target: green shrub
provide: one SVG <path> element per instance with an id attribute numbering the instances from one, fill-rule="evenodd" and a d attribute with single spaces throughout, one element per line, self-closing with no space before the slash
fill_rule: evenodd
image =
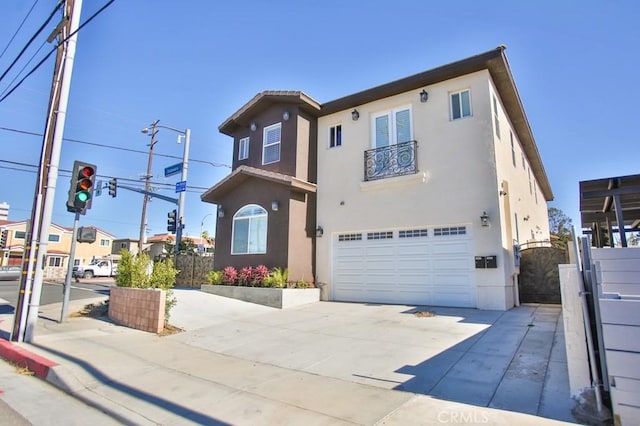
<path id="1" fill-rule="evenodd" d="M 121 252 L 121 259 L 118 265 L 118 273 L 116 277 L 116 284 L 121 287 L 142 288 L 158 288 L 166 291 L 165 314 L 165 324 L 169 322 L 171 308 L 178 302 L 173 293 L 172 289 L 175 284 L 175 279 L 179 271 L 175 268 L 171 259 L 158 261 L 152 264 L 151 260 L 147 254 L 144 253 L 133 256 L 129 251 L 125 250 Z"/>
<path id="2" fill-rule="evenodd" d="M 144 254 L 136 255 L 131 254 L 128 250 L 123 250 L 121 253 L 121 259 L 118 265 L 118 272 L 116 278 L 116 284 L 121 287 L 142 288 L 149 288 L 149 269 L 151 261 L 148 255 Z"/>
<path id="3" fill-rule="evenodd" d="M 215 285 L 219 285 L 223 284 L 223 276 L 224 276 L 222 271 L 211 271 L 207 276 L 207 278 L 210 284 Z"/>
<path id="4" fill-rule="evenodd" d="M 283 288 L 287 286 L 288 278 L 288 269 L 274 268 L 271 272 L 269 276 L 265 277 L 263 282 L 265 287 Z"/>

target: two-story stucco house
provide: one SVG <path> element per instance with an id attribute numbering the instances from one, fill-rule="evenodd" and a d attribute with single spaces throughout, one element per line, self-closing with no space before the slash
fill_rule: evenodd
<path id="1" fill-rule="evenodd" d="M 323 285 L 330 300 L 507 309 L 517 302 L 518 246 L 525 242 L 549 240 L 547 205 L 553 195 L 502 46 L 494 50 L 322 104 L 315 102 L 301 92 L 264 92 L 245 105 L 221 126 L 221 132 L 234 137 L 234 168 L 232 174 L 202 196 L 205 201 L 218 203 L 216 268 L 229 264 L 251 266 L 259 263 L 283 267 L 306 262 L 317 283 Z M 272 200 L 278 200 L 289 220 L 278 221 L 279 209 L 271 208 Z M 245 255 L 246 240 L 256 242 L 259 251 Z M 275 162 L 272 149 L 277 142 L 281 160 Z M 295 209 L 293 200 L 305 200 L 304 209 Z M 275 137 L 270 132 L 275 128 L 283 129 Z M 297 243 L 306 237 L 303 251 Z M 300 169 L 315 172 L 300 175 Z"/>

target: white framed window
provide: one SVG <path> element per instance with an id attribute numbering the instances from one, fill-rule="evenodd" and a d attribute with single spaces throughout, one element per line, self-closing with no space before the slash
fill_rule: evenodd
<path id="1" fill-rule="evenodd" d="M 108 247 L 110 245 L 110 241 L 107 239 L 101 239 L 100 242 L 100 246 Z"/>
<path id="2" fill-rule="evenodd" d="M 51 242 L 60 242 L 60 235 L 54 234 L 50 234 L 48 238 L 48 241 Z"/>
<path id="3" fill-rule="evenodd" d="M 280 161 L 281 130 L 281 123 L 278 123 L 264 128 L 263 133 L 263 160 L 262 164 L 264 165 Z"/>
<path id="4" fill-rule="evenodd" d="M 48 260 L 49 260 L 48 265 L 50 267 L 59 267 L 63 266 L 63 261 L 62 257 L 56 256 L 50 256 Z"/>
<path id="5" fill-rule="evenodd" d="M 329 127 L 329 139 L 328 144 L 329 148 L 333 148 L 342 146 L 342 131 L 341 124 L 337 124 Z"/>
<path id="6" fill-rule="evenodd" d="M 14 231 L 14 238 L 17 239 L 25 239 L 26 235 L 26 232 L 24 231 Z"/>
<path id="7" fill-rule="evenodd" d="M 232 239 L 232 243 L 231 254 L 237 255 L 248 254 L 262 254 L 266 253 L 267 239 L 267 211 L 259 205 L 250 204 L 243 207 L 237 211 L 233 218 Z"/>
<path id="8" fill-rule="evenodd" d="M 382 112 L 376 113 L 372 115 L 372 148 L 378 148 L 401 143 L 413 141 L 412 115 L 411 106 L 403 106 L 394 109 Z"/>
<path id="9" fill-rule="evenodd" d="M 239 140 L 238 155 L 238 160 L 243 160 L 248 158 L 249 156 L 249 144 L 250 138 L 248 137 L 244 137 L 246 138 L 242 138 Z"/>
<path id="10" fill-rule="evenodd" d="M 454 92 L 450 94 L 451 118 L 453 120 L 471 116 L 472 114 L 471 107 L 470 94 L 470 90 L 466 89 L 458 92 Z"/>
<path id="11" fill-rule="evenodd" d="M 513 134 L 510 130 L 510 139 L 512 158 L 512 162 L 514 167 L 516 167 L 516 159 L 515 146 Z"/>
<path id="12" fill-rule="evenodd" d="M 500 125 L 498 111 L 497 99 L 496 98 L 494 94 L 493 99 L 493 104 L 494 118 L 496 135 L 500 140 L 501 138 Z"/>

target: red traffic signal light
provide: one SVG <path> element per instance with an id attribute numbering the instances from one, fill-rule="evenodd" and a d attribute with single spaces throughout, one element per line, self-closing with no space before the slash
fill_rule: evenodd
<path id="1" fill-rule="evenodd" d="M 73 167 L 67 204 L 67 209 L 69 212 L 85 214 L 86 210 L 90 208 L 93 195 L 94 182 L 96 177 L 97 168 L 95 165 L 75 160 Z"/>

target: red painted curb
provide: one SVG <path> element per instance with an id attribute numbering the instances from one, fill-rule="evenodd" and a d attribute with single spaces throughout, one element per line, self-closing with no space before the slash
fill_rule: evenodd
<path id="1" fill-rule="evenodd" d="M 58 364 L 43 357 L 30 352 L 8 341 L 0 339 L 0 357 L 1 357 L 18 365 L 21 367 L 25 367 L 34 372 L 36 376 L 42 379 L 46 379 L 50 368 L 57 366 Z"/>

